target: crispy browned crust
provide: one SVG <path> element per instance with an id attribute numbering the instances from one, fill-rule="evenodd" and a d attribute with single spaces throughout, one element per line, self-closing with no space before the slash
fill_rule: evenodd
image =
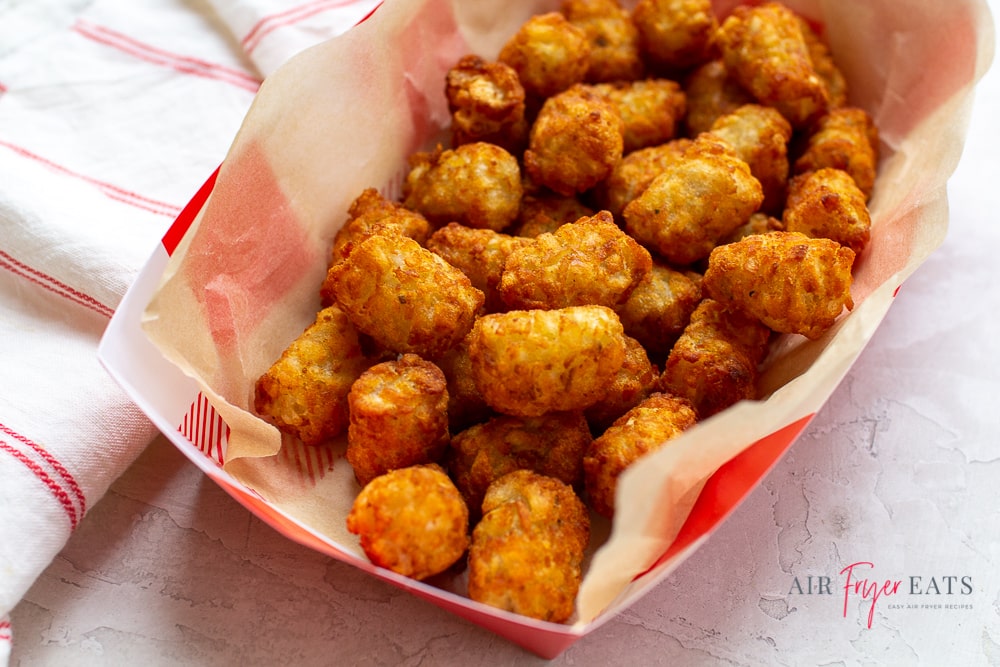
<path id="1" fill-rule="evenodd" d="M 600 433 L 622 415 L 646 398 L 657 387 L 659 372 L 655 364 L 651 362 L 645 349 L 636 339 L 626 336 L 626 355 L 622 366 L 609 383 L 603 397 L 596 403 L 585 410 L 586 419 L 594 433 Z"/>
<path id="2" fill-rule="evenodd" d="M 626 206 L 623 213 L 626 230 L 641 243 L 674 264 L 684 266 L 708 256 L 717 243 L 750 218 L 764 200 L 760 183 L 753 176 L 747 163 L 739 158 L 728 143 L 709 133 L 704 133 L 684 152 L 683 159 L 675 162 L 653 180 L 640 196 Z"/>
<path id="3" fill-rule="evenodd" d="M 853 307 L 850 289 L 852 282 L 851 270 L 855 255 L 852 250 L 830 239 L 810 238 L 801 233 L 784 231 L 749 236 L 738 242 L 716 248 L 710 257 L 703 281 L 704 291 L 714 299 L 752 315 L 776 332 L 801 334 L 812 339 L 818 338 L 833 324 L 844 309 Z"/>
<path id="4" fill-rule="evenodd" d="M 566 196 L 582 193 L 592 188 L 607 177 L 622 157 L 624 144 L 622 118 L 616 106 L 605 97 L 596 93 L 585 85 L 577 85 L 546 99 L 531 129 L 528 149 L 524 154 L 524 166 L 528 174 L 535 182 Z"/>
<path id="5" fill-rule="evenodd" d="M 586 419 L 578 412 L 551 412 L 541 416 L 525 418 L 500 415 L 473 426 L 453 436 L 448 452 L 448 470 L 467 503 L 474 520 L 478 518 L 480 508 L 488 487 L 499 478 L 518 469 L 526 469 L 554 478 L 573 486 L 582 484 L 583 456 L 592 439 Z"/>
<path id="6" fill-rule="evenodd" d="M 822 168 L 794 177 L 790 182 L 788 200 L 783 216 L 784 228 L 790 232 L 800 232 L 811 237 L 828 238 L 848 247 L 856 254 L 860 254 L 870 240 L 871 221 L 864 194 L 847 172 L 833 168 Z"/>
<path id="7" fill-rule="evenodd" d="M 585 80 L 589 82 L 599 82 L 640 79 L 644 74 L 645 67 L 640 51 L 638 30 L 632 21 L 629 12 L 622 7 L 618 0 L 564 0 L 559 11 L 574 25 L 584 31 L 590 44 L 590 55 Z"/>
<path id="8" fill-rule="evenodd" d="M 613 310 L 603 306 L 578 306 L 551 310 L 516 311 L 486 315 L 478 319 L 470 335 L 469 348 L 473 377 L 485 401 L 498 412 L 519 416 L 538 416 L 551 411 L 583 410 L 601 399 L 608 383 L 624 362 L 626 342 L 621 323 Z"/>
<path id="9" fill-rule="evenodd" d="M 765 196 L 760 208 L 773 213 L 780 212 L 784 204 L 789 173 L 788 143 L 792 136 L 792 127 L 776 109 L 757 104 L 747 104 L 719 118 L 712 124 L 711 133 L 726 141 L 735 149 L 737 156 L 749 165 L 751 173 L 761 184 Z"/>
<path id="10" fill-rule="evenodd" d="M 627 204 L 638 197 L 658 175 L 664 172 L 669 166 L 682 159 L 684 153 L 692 144 L 691 139 L 681 138 L 658 145 L 636 150 L 624 156 L 605 180 L 598 184 L 592 192 L 594 199 L 600 207 L 609 211 L 620 224 L 623 220 L 622 213 Z"/>
<path id="11" fill-rule="evenodd" d="M 527 20 L 502 48 L 498 57 L 499 61 L 509 66 L 516 72 L 527 95 L 543 98 L 558 94 L 573 85 L 583 81 L 590 64 L 590 42 L 585 31 L 573 24 L 557 11 L 534 16 Z"/>
<path id="12" fill-rule="evenodd" d="M 561 195 L 547 190 L 526 194 L 522 197 L 521 208 L 514 233 L 519 236 L 533 238 L 544 232 L 553 232 L 562 225 L 593 215 L 595 211 L 574 196 Z"/>
<path id="13" fill-rule="evenodd" d="M 712 299 L 704 299 L 692 315 L 690 322 L 670 352 L 660 379 L 660 388 L 690 401 L 700 419 L 704 419 L 742 400 L 755 399 L 759 365 L 766 353 L 770 331 L 757 319 Z"/>
<path id="14" fill-rule="evenodd" d="M 682 70 L 703 62 L 713 53 L 715 36 L 719 25 L 710 0 L 639 0 L 631 15 L 639 31 L 642 53 L 654 66 L 670 71 Z"/>
<path id="15" fill-rule="evenodd" d="M 329 269 L 324 288 L 340 305 L 357 328 L 394 352 L 412 352 L 432 359 L 448 350 L 467 334 L 482 306 L 485 298 L 482 292 L 472 286 L 467 276 L 439 256 L 408 238 L 375 235 L 361 243 L 345 260 Z"/>
<path id="16" fill-rule="evenodd" d="M 623 153 L 627 154 L 638 149 L 658 145 L 674 139 L 686 111 L 686 97 L 678 82 L 660 78 L 651 78 L 634 81 L 621 81 L 613 83 L 593 84 L 590 89 L 604 96 L 616 106 L 623 120 Z"/>
<path id="17" fill-rule="evenodd" d="M 341 308 L 333 305 L 318 312 L 315 321 L 287 347 L 280 357 L 255 383 L 254 409 L 258 414 L 267 418 L 282 431 L 298 438 L 308 445 L 322 444 L 342 433 L 348 424 L 348 390 L 368 364 L 362 353 L 357 331 Z"/>
<path id="18" fill-rule="evenodd" d="M 799 19 L 791 10 L 778 2 L 768 2 L 755 7 L 738 6 L 723 23 L 716 34 L 728 73 L 762 104 L 775 107 L 795 128 L 805 127 L 828 109 L 829 95 L 826 84 L 813 67 L 807 42 L 803 35 Z"/>
<path id="19" fill-rule="evenodd" d="M 575 600 L 582 578 L 582 560 L 590 535 L 590 524 L 587 509 L 571 487 L 555 479 L 526 470 L 518 470 L 504 476 L 490 486 L 482 506 L 483 518 L 475 527 L 469 554 L 468 594 L 471 599 L 488 605 L 534 618 L 557 623 L 569 620 L 574 610 Z"/>
<path id="20" fill-rule="evenodd" d="M 700 280 L 695 280 L 691 274 L 676 270 L 660 262 L 655 262 L 649 274 L 636 288 L 625 303 L 616 308 L 623 325 L 626 334 L 638 340 L 652 358 L 662 363 L 675 342 L 689 322 L 691 315 L 702 299 Z"/>
<path id="21" fill-rule="evenodd" d="M 525 116 L 525 91 L 515 71 L 508 65 L 498 62 L 489 62 L 476 55 L 468 55 L 461 58 L 447 73 L 445 92 L 451 114 L 452 146 L 481 141 L 487 141 L 501 146 L 510 152 L 517 153 L 523 150 L 527 140 L 528 123 Z"/>
<path id="22" fill-rule="evenodd" d="M 649 252 L 615 224 L 609 211 L 601 211 L 594 215 L 560 227 L 553 233 L 545 233 L 514 249 L 506 259 L 500 278 L 499 292 L 502 299 L 509 309 L 558 308 L 579 305 L 602 305 L 613 307 L 623 302 L 651 269 L 652 261 Z"/>
<path id="23" fill-rule="evenodd" d="M 617 482 L 621 473 L 641 457 L 662 447 L 696 422 L 696 414 L 687 400 L 672 395 L 658 392 L 651 395 L 620 417 L 601 435 L 594 440 L 584 458 L 584 471 L 585 485 L 588 501 L 595 512 L 609 518 L 614 517 Z"/>
<path id="24" fill-rule="evenodd" d="M 449 442 L 447 382 L 443 372 L 434 364 L 412 354 L 404 354 L 397 359 L 376 364 L 361 374 L 352 386 L 348 396 L 350 415 L 346 456 L 360 485 L 364 485 L 376 477 L 393 469 L 441 461 Z"/>
<path id="25" fill-rule="evenodd" d="M 469 547 L 468 510 L 462 497 L 450 479 L 438 465 L 427 465 L 398 469 L 374 479 L 362 489 L 356 498 L 346 520 L 348 530 L 359 536 L 361 547 L 372 563 L 418 580 L 440 573 L 459 560 Z"/>
<path id="26" fill-rule="evenodd" d="M 859 189 L 864 193 L 866 201 L 871 195 L 875 184 L 878 156 L 878 131 L 872 119 L 865 110 L 855 107 L 845 107 L 828 112 L 819 119 L 810 133 L 805 151 L 794 163 L 794 173 L 800 174 L 825 168 L 841 169 L 851 175 Z"/>

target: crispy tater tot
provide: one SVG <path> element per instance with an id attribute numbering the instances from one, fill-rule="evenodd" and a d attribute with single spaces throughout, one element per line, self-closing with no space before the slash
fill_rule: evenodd
<path id="1" fill-rule="evenodd" d="M 531 129 L 528 149 L 524 155 L 525 170 L 535 182 L 563 195 L 571 196 L 588 190 L 607 177 L 622 157 L 624 143 L 623 134 L 624 124 L 617 107 L 605 97 L 580 84 L 546 100 Z"/>
<path id="2" fill-rule="evenodd" d="M 762 209 L 773 212 L 780 211 L 784 203 L 789 172 L 788 143 L 792 136 L 792 128 L 786 119 L 775 109 L 757 104 L 747 104 L 719 118 L 712 125 L 711 132 L 733 146 L 738 157 L 748 163 L 752 174 L 761 184 L 764 195 Z"/>
<path id="3" fill-rule="evenodd" d="M 700 419 L 704 419 L 742 400 L 751 400 L 757 397 L 758 366 L 766 354 L 771 331 L 756 318 L 735 309 L 728 309 L 720 302 L 706 298 L 695 310 L 688 325 L 670 352 L 660 379 L 660 388 L 690 401 Z"/>
<path id="4" fill-rule="evenodd" d="M 435 360 L 435 364 L 442 370 L 447 380 L 449 429 L 451 433 L 456 433 L 476 423 L 482 422 L 494 415 L 493 411 L 484 400 L 473 378 L 471 360 L 468 347 L 468 335 L 463 340 Z"/>
<path id="5" fill-rule="evenodd" d="M 730 144 L 708 133 L 699 136 L 685 152 L 682 160 L 675 162 L 653 180 L 641 195 L 626 206 L 623 213 L 626 230 L 640 242 L 675 265 L 688 265 L 707 256 L 718 241 L 745 222 L 764 200 L 761 185 L 752 175 L 746 162 L 738 158 Z"/>
<path id="6" fill-rule="evenodd" d="M 479 517 L 479 512 L 487 489 L 494 481 L 515 470 L 526 469 L 554 478 L 573 486 L 582 485 L 583 457 L 592 439 L 588 423 L 580 412 L 554 412 L 536 417 L 517 417 L 501 415 L 462 431 L 452 438 L 447 457 L 449 473 L 465 499 L 474 523 Z"/>
<path id="7" fill-rule="evenodd" d="M 653 359 L 662 362 L 677 339 L 686 327 L 691 315 L 702 299 L 700 277 L 696 280 L 691 273 L 678 271 L 655 260 L 650 273 L 635 289 L 625 303 L 615 309 L 621 320 L 626 334 L 638 340 Z"/>
<path id="8" fill-rule="evenodd" d="M 633 21 L 638 28 L 643 55 L 656 67 L 667 70 L 681 70 L 701 63 L 711 55 L 718 23 L 710 0 L 639 0 L 632 13 Z"/>
<path id="9" fill-rule="evenodd" d="M 773 231 L 783 231 L 785 228 L 782 221 L 766 213 L 758 212 L 753 214 L 747 222 L 739 227 L 721 241 L 720 245 L 736 242 L 750 235 L 766 233 Z"/>
<path id="10" fill-rule="evenodd" d="M 436 365 L 413 354 L 402 354 L 399 358 L 374 365 L 361 374 L 352 386 L 348 396 L 350 415 L 346 458 L 352 466 L 357 480 L 363 486 L 376 477 L 394 469 L 440 461 L 449 443 L 447 382 L 443 373 Z"/>
<path id="11" fill-rule="evenodd" d="M 382 345 L 396 352 L 411 352 L 433 359 L 461 340 L 469 331 L 484 302 L 484 294 L 472 286 L 467 276 L 440 257 L 408 238 L 375 235 L 363 242 L 343 261 L 329 269 L 323 290 L 338 302 L 356 327 Z"/>
<path id="12" fill-rule="evenodd" d="M 553 232 L 564 224 L 574 222 L 580 218 L 594 215 L 595 211 L 574 196 L 568 196 L 541 189 L 540 191 L 523 195 L 521 203 L 521 207 L 514 233 L 519 236 L 533 238 L 544 232 Z"/>
<path id="13" fill-rule="evenodd" d="M 609 383 L 605 394 L 602 399 L 585 410 L 586 421 L 594 432 L 602 432 L 623 414 L 647 397 L 656 387 L 659 377 L 659 370 L 650 360 L 646 351 L 636 339 L 626 336 L 626 349 L 625 360 L 618 372 Z"/>
<path id="14" fill-rule="evenodd" d="M 374 234 L 389 234 L 409 237 L 421 244 L 425 243 L 431 231 L 431 226 L 428 220 L 419 213 L 408 209 L 396 202 L 389 201 L 374 188 L 367 188 L 351 204 L 348 211 L 348 219 L 336 234 L 333 242 L 330 261 L 331 265 L 347 257 L 355 246 Z"/>
<path id="15" fill-rule="evenodd" d="M 794 177 L 790 183 L 787 203 L 783 215 L 783 225 L 788 232 L 800 232 L 811 237 L 828 238 L 848 247 L 859 255 L 870 240 L 871 221 L 864 194 L 847 172 L 832 168 L 824 168 Z"/>
<path id="16" fill-rule="evenodd" d="M 590 521 L 587 509 L 571 487 L 555 479 L 526 470 L 518 470 L 502 477 L 490 486 L 482 506 L 483 517 L 474 530 L 468 558 L 468 595 L 475 601 L 533 618 L 558 623 L 567 621 L 573 614 L 576 596 L 582 579 L 582 564 L 585 550 L 590 538 Z"/>
<path id="17" fill-rule="evenodd" d="M 778 2 L 768 2 L 754 7 L 738 6 L 721 25 L 717 36 L 728 72 L 762 104 L 777 108 L 795 128 L 803 127 L 826 111 L 829 99 L 826 85 L 813 68 L 808 46 L 803 35 L 798 17 L 788 8 Z"/>
<path id="18" fill-rule="evenodd" d="M 711 253 L 702 285 L 707 295 L 727 305 L 738 308 L 756 317 L 773 330 L 782 333 L 799 333 L 811 339 L 819 338 L 830 327 L 845 308 L 850 309 L 854 306 L 850 291 L 855 253 L 849 248 L 829 239 L 811 238 L 801 233 L 784 231 L 749 236 L 738 242 L 718 247 Z"/>
<path id="19" fill-rule="evenodd" d="M 398 469 L 376 478 L 364 487 L 355 499 L 346 521 L 347 529 L 360 537 L 360 546 L 372 563 L 411 578 L 421 580 L 444 571 L 460 559 L 469 546 L 468 523 L 468 510 L 458 490 L 440 466 L 432 464 Z"/>
<path id="20" fill-rule="evenodd" d="M 846 105 L 848 87 L 846 79 L 834 60 L 827 44 L 823 39 L 804 18 L 798 15 L 801 30 L 807 46 L 813 67 L 817 74 L 824 82 L 827 88 L 829 101 L 828 108 L 833 109 Z"/>
<path id="21" fill-rule="evenodd" d="M 499 292 L 504 303 L 511 309 L 558 308 L 569 306 L 594 304 L 612 307 L 623 302 L 650 270 L 652 262 L 649 252 L 617 226 L 609 212 L 601 211 L 594 215 L 560 227 L 553 233 L 544 233 L 516 248 L 507 256 L 500 279 Z"/>
<path id="22" fill-rule="evenodd" d="M 640 79 L 644 73 L 644 64 L 640 53 L 638 32 L 628 13 L 617 0 L 564 0 L 559 10 L 570 22 L 583 30 L 590 43 L 590 59 L 585 80 L 591 82 L 599 82 Z"/>
<path id="23" fill-rule="evenodd" d="M 527 141 L 528 124 L 525 118 L 525 91 L 515 71 L 508 65 L 498 62 L 488 62 L 476 55 L 467 55 L 460 59 L 447 73 L 445 91 L 451 114 L 452 146 L 481 141 L 487 141 L 501 146 L 512 153 L 521 153 Z"/>
<path id="24" fill-rule="evenodd" d="M 592 192 L 594 199 L 598 206 L 610 211 L 616 220 L 620 220 L 625 206 L 642 193 L 654 178 L 666 170 L 668 166 L 683 158 L 683 153 L 692 143 L 691 139 L 681 138 L 659 145 L 636 150 L 623 157 L 605 181 L 601 182 Z"/>
<path id="25" fill-rule="evenodd" d="M 530 243 L 530 239 L 510 235 L 487 229 L 477 229 L 454 223 L 450 223 L 436 231 L 429 237 L 426 247 L 440 256 L 468 276 L 473 286 L 485 294 L 485 312 L 494 312 L 502 308 L 503 304 L 498 291 L 501 275 L 507 257 L 515 250 Z"/>
<path id="26" fill-rule="evenodd" d="M 741 106 L 756 100 L 738 83 L 729 76 L 724 62 L 720 57 L 700 65 L 689 74 L 684 83 L 687 108 L 685 123 L 689 135 L 694 137 L 702 132 L 709 131 L 716 119 L 734 111 Z"/>
<path id="27" fill-rule="evenodd" d="M 513 311 L 505 313 L 484 315 L 477 320 L 470 335 L 469 348 L 474 381 L 488 404 L 499 412 L 516 416 L 538 416 L 547 412 L 585 409 L 602 398 L 608 383 L 624 363 L 626 343 L 621 323 L 613 310 L 603 306 L 575 306 L 552 310 Z"/>
<path id="28" fill-rule="evenodd" d="M 287 347 L 280 357 L 255 383 L 254 409 L 260 415 L 270 419 L 279 430 L 297 437 L 308 446 L 321 444 L 342 433 L 348 424 L 348 393 L 352 384 L 368 365 L 361 348 L 357 331 L 340 306 L 332 305 L 318 312 L 314 322 Z"/>
<path id="29" fill-rule="evenodd" d="M 870 198 L 875 183 L 879 141 L 877 128 L 867 112 L 858 107 L 844 107 L 830 112 L 819 119 L 810 135 L 804 153 L 794 162 L 794 173 L 800 174 L 828 167 L 843 170 L 849 173 L 866 198 Z"/>
<path id="30" fill-rule="evenodd" d="M 403 185 L 404 205 L 423 214 L 426 218 L 437 225 L 455 221 L 471 227 L 488 228 L 499 232 L 512 223 L 518 214 L 522 188 L 520 168 L 516 158 L 500 146 L 485 142 L 475 142 L 459 146 L 454 149 L 417 153 L 410 157 L 410 168 Z"/>
<path id="31" fill-rule="evenodd" d="M 616 106 L 623 120 L 623 153 L 627 154 L 637 149 L 662 144 L 674 138 L 678 127 L 686 112 L 686 102 L 684 92 L 677 82 L 667 79 L 646 79 L 637 81 L 626 81 L 591 85 L 590 89 L 606 97 Z"/>
<path id="32" fill-rule="evenodd" d="M 527 95 L 541 99 L 554 95 L 583 80 L 590 65 L 590 42 L 585 31 L 573 24 L 557 11 L 530 17 L 500 50 L 498 60 L 514 69 Z"/>
<path id="33" fill-rule="evenodd" d="M 610 518 L 614 517 L 617 482 L 622 472 L 642 457 L 661 448 L 696 423 L 696 414 L 686 399 L 656 391 L 620 417 L 601 435 L 594 439 L 584 458 L 584 475 L 587 497 L 591 506 L 598 514 Z"/>

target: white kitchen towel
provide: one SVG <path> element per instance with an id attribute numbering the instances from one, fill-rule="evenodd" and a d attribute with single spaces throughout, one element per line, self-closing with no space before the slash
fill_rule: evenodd
<path id="1" fill-rule="evenodd" d="M 347 30 L 378 8 L 375 0 L 0 0 L 0 665 L 7 665 L 14 634 L 8 614 L 60 550 L 88 511 L 156 434 L 153 428 L 96 361 L 96 346 L 120 299 L 176 215 L 223 158 L 263 78 L 296 52 Z"/>

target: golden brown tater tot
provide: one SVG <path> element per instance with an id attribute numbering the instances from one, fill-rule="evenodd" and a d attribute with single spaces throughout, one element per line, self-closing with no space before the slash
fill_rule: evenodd
<path id="1" fill-rule="evenodd" d="M 794 177 L 790 183 L 787 203 L 783 215 L 783 225 L 788 232 L 800 232 L 812 237 L 828 238 L 848 247 L 859 255 L 870 240 L 871 221 L 864 194 L 847 172 L 832 168 L 824 168 Z"/>

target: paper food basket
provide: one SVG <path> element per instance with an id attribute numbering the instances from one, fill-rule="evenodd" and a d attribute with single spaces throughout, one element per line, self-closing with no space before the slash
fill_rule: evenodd
<path id="1" fill-rule="evenodd" d="M 204 184 L 170 228 L 118 308 L 98 348 L 102 363 L 158 428 L 202 471 L 254 514 L 287 537 L 416 594 L 547 658 L 557 655 L 655 586 L 701 545 L 779 459 L 829 397 L 881 322 L 901 284 L 942 241 L 947 229 L 946 182 L 960 158 L 975 84 L 992 62 L 994 26 L 984 1 L 792 0 L 786 3 L 821 29 L 850 85 L 850 102 L 870 111 L 883 140 L 878 184 L 871 202 L 872 240 L 855 266 L 854 309 L 819 341 L 786 336 L 773 349 L 762 381 L 767 400 L 743 403 L 702 422 L 663 449 L 640 460 L 620 480 L 614 524 L 597 525 L 574 620 L 566 624 L 540 622 L 471 602 L 457 582 L 417 582 L 371 565 L 343 524 L 357 485 L 338 448 L 307 448 L 287 442 L 248 411 L 253 382 L 314 317 L 329 244 L 351 201 L 367 186 L 398 193 L 408 154 L 439 141 L 449 119 L 442 86 L 446 70 L 461 56 L 473 52 L 490 59 L 527 16 L 558 7 L 554 2 L 481 0 L 394 0 L 343 35 L 298 54 L 264 82 L 223 164 Z M 721 17 L 739 2 L 716 2 Z"/>

